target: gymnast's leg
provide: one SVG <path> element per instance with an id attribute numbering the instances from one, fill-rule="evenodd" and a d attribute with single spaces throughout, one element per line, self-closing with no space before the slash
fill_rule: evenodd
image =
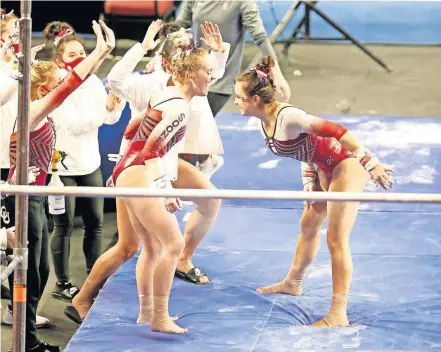
<path id="1" fill-rule="evenodd" d="M 307 211 L 306 206 L 300 221 L 300 235 L 297 244 L 294 258 L 291 266 L 284 280 L 271 286 L 262 287 L 257 289 L 258 292 L 266 294 L 277 293 L 292 295 L 297 296 L 302 294 L 302 281 L 305 274 L 306 270 L 316 256 L 319 247 L 320 239 L 320 230 L 323 223 L 326 218 L 326 203 L 315 202 Z M 321 185 L 317 179 L 316 190 L 321 192 L 326 185 L 327 181 L 326 177 L 323 173 L 319 172 L 319 178 L 324 186 Z"/>
<path id="2" fill-rule="evenodd" d="M 77 295 L 73 298 L 72 303 L 82 320 L 86 316 L 94 300 L 105 281 L 119 269 L 124 263 L 135 255 L 139 249 L 140 245 L 140 241 L 136 233 L 131 224 L 126 206 L 122 199 L 117 199 L 117 222 L 119 237 L 117 244 L 104 253 L 98 258 L 85 282 Z"/>
<path id="3" fill-rule="evenodd" d="M 331 255 L 332 268 L 333 293 L 331 306 L 327 315 L 322 319 L 311 326 L 315 327 L 346 326 L 349 324 L 347 316 L 347 310 L 348 294 L 352 277 L 353 267 L 351 254 L 349 246 L 349 238 L 358 213 L 359 202 L 328 202 L 327 212 L 328 212 L 327 244 Z M 367 172 L 362 168 L 357 159 L 350 158 L 343 161 L 335 168 L 329 190 L 331 192 L 362 192 L 367 182 Z"/>
<path id="4" fill-rule="evenodd" d="M 216 218 L 222 201 L 218 199 L 194 199 L 193 202 L 198 206 L 192 213 L 186 224 L 184 235 L 185 246 L 178 263 L 177 270 L 183 273 L 187 273 L 195 267 L 192 263 L 192 257 L 197 247 L 206 235 L 212 226 Z M 174 183 L 174 188 L 191 189 L 215 189 L 215 187 L 202 172 L 185 160 L 179 159 L 179 165 L 178 178 Z M 204 284 L 209 283 L 209 279 L 205 274 L 201 273 L 197 278 L 195 283 L 200 284 Z"/>

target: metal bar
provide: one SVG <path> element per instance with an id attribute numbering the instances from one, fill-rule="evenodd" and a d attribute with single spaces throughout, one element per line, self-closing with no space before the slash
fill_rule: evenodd
<path id="1" fill-rule="evenodd" d="M 301 3 L 301 1 L 295 1 L 294 4 L 283 17 L 279 24 L 278 24 L 269 38 L 271 43 L 275 43 L 277 39 L 291 20 L 292 19 Z M 262 57 L 260 53 L 258 53 L 253 59 L 250 64 L 251 65 L 255 65 L 261 58 Z"/>
<path id="2" fill-rule="evenodd" d="M 304 34 L 300 31 L 305 22 L 305 18 L 304 16 L 300 22 L 299 20 L 299 22 L 295 28 L 292 35 L 290 39 L 282 40 L 279 42 L 285 42 L 284 47 L 284 52 L 286 53 L 292 43 L 297 41 L 297 36 L 299 33 L 302 34 Z"/>
<path id="3" fill-rule="evenodd" d="M 168 198 L 177 197 L 184 199 L 192 198 L 241 199 L 282 200 L 286 200 L 299 201 L 304 200 L 327 201 L 353 201 L 376 202 L 419 203 L 441 203 L 441 194 L 419 193 L 398 193 L 332 192 L 313 192 L 261 190 L 242 190 L 220 189 L 212 190 L 190 189 L 161 189 L 133 188 L 113 187 L 109 188 L 103 187 L 88 187 L 80 186 L 76 187 L 70 186 L 61 187 L 21 186 L 0 186 L 0 191 L 9 194 L 50 195 L 61 195 L 83 197 L 96 197 L 113 198 L 117 197 L 136 198 L 141 198 L 164 197 Z"/>
<path id="4" fill-rule="evenodd" d="M 18 56 L 19 62 L 19 70 L 23 77 L 19 80 L 18 103 L 17 144 L 18 143 L 16 172 L 18 185 L 28 185 L 29 129 L 30 103 L 30 86 L 31 52 L 32 25 L 31 12 L 31 0 L 21 0 L 19 27 L 20 27 L 20 38 L 19 43 L 21 52 Z M 27 267 L 28 259 L 27 255 L 28 211 L 28 196 L 23 194 L 16 197 L 16 235 L 14 253 L 15 257 L 22 257 L 23 261 L 18 264 L 14 272 L 13 323 L 13 352 L 25 352 L 25 329 L 27 288 L 26 290 L 27 276 Z"/>
<path id="5" fill-rule="evenodd" d="M 309 3 L 308 1 L 304 1 L 305 6 L 314 12 L 327 22 L 338 31 L 346 38 L 350 41 L 377 63 L 382 67 L 389 73 L 392 72 L 392 69 L 388 67 L 389 66 L 376 56 L 356 39 L 330 18 L 326 14 L 316 7 L 313 3 Z"/>
<path id="6" fill-rule="evenodd" d="M 309 37 L 307 38 L 303 36 L 304 37 L 296 37 L 295 40 L 291 40 L 294 42 L 305 41 L 311 42 L 318 41 L 332 41 L 339 42 L 343 41 L 347 42 L 347 39 L 343 37 Z M 279 42 L 283 43 L 286 42 L 282 40 Z"/>
<path id="7" fill-rule="evenodd" d="M 305 35 L 308 39 L 310 37 L 311 33 L 311 26 L 310 17 L 311 11 L 310 7 L 306 6 L 305 7 Z M 315 5 L 315 2 L 314 3 Z"/>
<path id="8" fill-rule="evenodd" d="M 0 283 L 3 283 L 15 269 L 17 266 L 19 264 L 23 262 L 23 257 L 19 256 L 16 256 L 7 267 L 1 274 Z"/>

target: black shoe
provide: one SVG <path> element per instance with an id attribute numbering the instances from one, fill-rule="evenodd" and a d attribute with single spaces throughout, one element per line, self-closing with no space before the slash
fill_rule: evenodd
<path id="1" fill-rule="evenodd" d="M 73 301 L 72 300 L 79 291 L 79 289 L 75 286 L 73 286 L 71 282 L 61 283 L 56 282 L 56 285 L 54 290 L 51 294 L 53 298 L 61 300 L 67 302 L 71 303 Z"/>
<path id="2" fill-rule="evenodd" d="M 39 341 L 41 342 L 36 346 L 30 349 L 27 349 L 26 352 L 60 352 L 60 350 L 59 346 L 56 346 L 50 345 L 47 343 L 43 341 Z M 8 352 L 12 352 L 12 347 L 11 349 L 10 348 Z"/>

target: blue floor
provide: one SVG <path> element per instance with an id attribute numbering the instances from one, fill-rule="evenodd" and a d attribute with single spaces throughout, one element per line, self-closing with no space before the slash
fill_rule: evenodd
<path id="1" fill-rule="evenodd" d="M 330 257 L 326 247 L 326 222 L 323 227 L 321 249 L 304 282 L 304 296 L 258 295 L 254 288 L 281 280 L 289 267 L 297 239 L 301 207 L 301 202 L 273 202 L 225 201 L 215 226 L 197 251 L 193 261 L 212 277 L 213 283 L 208 286 L 195 286 L 176 279 L 173 285 L 170 306 L 171 314 L 180 316 L 179 325 L 189 328 L 189 335 L 172 336 L 150 332 L 148 326 L 136 324 L 138 309 L 135 276 L 136 257 L 126 264 L 106 283 L 87 318 L 66 348 L 67 352 L 92 351 L 266 351 L 340 351 L 344 350 L 383 351 L 435 351 L 441 349 L 441 264 L 440 205 L 364 203 L 351 236 L 351 247 L 354 263 L 354 272 L 348 311 L 350 326 L 346 328 L 316 330 L 306 326 L 326 314 L 331 294 L 331 274 Z M 439 193 L 441 126 L 433 119 L 343 117 L 329 117 L 346 125 L 386 162 L 397 167 L 395 192 Z M 241 116 L 224 114 L 217 119 L 224 143 L 226 164 L 212 179 L 219 188 L 246 189 L 300 189 L 299 164 L 292 160 L 278 159 L 265 149 L 260 133 Z M 182 225 L 189 209 L 178 214 Z M 376 191 L 371 185 L 367 191 Z"/>

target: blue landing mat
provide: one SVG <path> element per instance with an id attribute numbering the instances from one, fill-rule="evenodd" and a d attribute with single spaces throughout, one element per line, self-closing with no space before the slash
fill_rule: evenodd
<path id="1" fill-rule="evenodd" d="M 383 162 L 395 168 L 395 187 L 387 192 L 406 193 L 439 193 L 441 189 L 441 163 L 437 162 L 441 159 L 441 125 L 436 118 L 378 117 L 348 116 L 323 116 L 333 121 L 341 123 L 353 132 L 371 150 L 378 155 Z M 300 162 L 287 158 L 281 158 L 273 154 L 266 146 L 260 132 L 255 124 L 250 124 L 248 118 L 235 114 L 220 114 L 217 119 L 225 151 L 225 165 L 212 178 L 213 183 L 220 189 L 303 190 L 300 174 Z M 376 211 L 441 211 L 441 206 L 430 204 L 366 203 L 361 205 L 361 210 Z M 299 208 L 303 206 L 301 202 L 283 201 L 256 201 L 244 199 L 245 200 L 225 200 L 223 205 L 234 205 L 283 208 Z M 386 192 L 370 183 L 366 188 L 366 192 Z"/>
<path id="2" fill-rule="evenodd" d="M 378 117 L 352 116 L 322 116 L 333 121 L 341 123 L 355 133 L 365 145 L 379 156 L 382 161 L 395 167 L 395 187 L 387 192 L 410 193 L 441 193 L 441 163 L 437 162 L 441 159 L 441 125 L 438 118 Z M 225 165 L 213 177 L 212 182 L 220 189 L 302 190 L 299 162 L 291 159 L 277 157 L 268 150 L 257 126 L 249 123 L 248 118 L 235 114 L 220 113 L 216 120 L 219 127 L 225 150 Z M 99 135 L 103 176 L 106 181 L 115 164 L 107 160 L 107 153 L 118 153 L 122 134 L 130 118 L 130 110 L 127 106 L 120 121 L 114 125 L 101 127 Z M 432 204 L 364 203 L 360 206 L 363 211 L 404 211 L 441 212 L 441 205 Z M 225 200 L 223 205 L 268 207 L 275 208 L 293 208 L 302 209 L 302 202 L 283 201 L 254 201 L 245 199 L 243 200 Z M 366 192 L 386 192 L 370 183 L 366 188 Z"/>
<path id="3" fill-rule="evenodd" d="M 305 326 L 317 320 L 327 312 L 331 291 L 331 273 L 330 258 L 326 248 L 326 222 L 323 227 L 319 254 L 307 274 L 304 284 L 304 295 L 300 297 L 277 295 L 258 295 L 254 289 L 259 286 L 277 282 L 283 278 L 291 262 L 298 231 L 299 210 L 231 207 L 223 207 L 213 229 L 197 251 L 193 261 L 212 277 L 213 283 L 208 286 L 196 286 L 174 279 L 169 312 L 180 317 L 179 324 L 190 329 L 185 336 L 172 336 L 150 332 L 148 326 L 136 324 L 138 309 L 135 276 L 136 257 L 128 262 L 106 283 L 86 320 L 66 348 L 65 352 L 152 351 L 326 351 L 359 350 L 368 351 L 435 351 L 441 349 L 441 240 L 438 214 L 360 212 L 351 237 L 351 243 L 354 262 L 354 272 L 348 313 L 351 326 L 346 328 L 316 330 Z M 180 217 L 182 226 L 185 212 L 181 212 Z"/>

